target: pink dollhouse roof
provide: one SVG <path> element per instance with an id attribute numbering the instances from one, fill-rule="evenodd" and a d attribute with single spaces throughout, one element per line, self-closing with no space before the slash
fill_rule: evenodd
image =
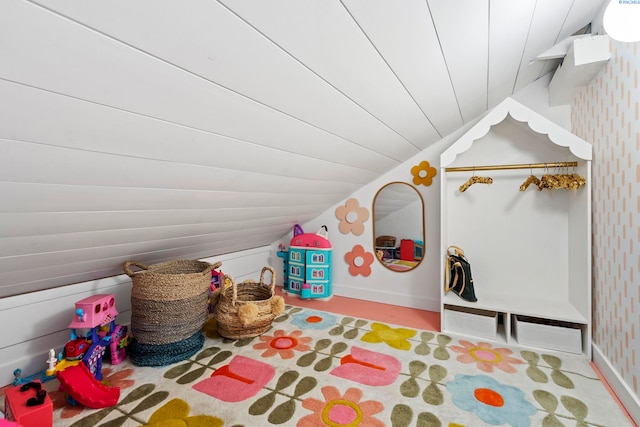
<path id="1" fill-rule="evenodd" d="M 305 248 L 308 247 L 322 249 L 331 249 L 331 244 L 327 238 L 318 234 L 314 233 L 304 233 L 293 237 L 290 243 L 290 247 L 301 247 Z"/>
<path id="2" fill-rule="evenodd" d="M 107 324 L 118 315 L 115 305 L 115 298 L 113 294 L 98 294 L 83 299 L 75 303 L 74 313 L 72 322 L 67 326 L 70 328 L 92 328 Z M 84 313 L 83 318 L 76 314 L 76 309 L 82 309 Z"/>

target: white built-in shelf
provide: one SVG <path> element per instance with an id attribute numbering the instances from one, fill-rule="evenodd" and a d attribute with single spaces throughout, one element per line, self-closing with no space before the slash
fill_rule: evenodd
<path id="1" fill-rule="evenodd" d="M 502 338 L 508 343 L 526 343 L 529 333 L 536 347 L 554 349 L 562 348 L 563 341 L 573 341 L 573 346 L 565 351 L 579 352 L 591 358 L 591 167 L 592 145 L 562 127 L 509 98 L 484 116 L 479 122 L 441 154 L 440 162 L 441 190 L 441 278 L 444 285 L 446 249 L 451 245 L 461 247 L 469 260 L 478 302 L 466 302 L 452 292 L 441 296 L 441 324 L 444 332 Z M 586 184 L 575 190 L 556 189 L 539 191 L 534 187 L 522 192 L 518 189 L 529 175 L 576 173 L 586 179 Z M 473 175 L 493 177 L 493 184 L 476 184 L 461 193 L 459 187 Z M 573 166 L 559 170 L 546 167 L 555 163 Z"/>
<path id="2" fill-rule="evenodd" d="M 550 297 L 551 298 L 533 298 L 529 297 L 525 298 L 501 294 L 481 293 L 483 294 L 476 293 L 480 301 L 474 303 L 468 302 L 463 300 L 452 292 L 443 297 L 443 304 L 461 307 L 465 307 L 509 314 L 513 314 L 581 324 L 588 324 L 588 319 L 575 308 L 568 300 Z"/>

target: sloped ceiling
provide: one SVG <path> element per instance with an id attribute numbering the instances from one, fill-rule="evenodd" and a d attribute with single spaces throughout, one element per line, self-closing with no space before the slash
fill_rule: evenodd
<path id="1" fill-rule="evenodd" d="M 363 186 L 558 66 L 556 60 L 532 61 L 537 55 L 590 23 L 602 5 L 602 0 L 370 0 L 160 1 L 2 0 L 0 12 L 0 297 L 123 273 L 122 262 L 134 259 L 149 263 L 170 259 L 212 256 L 270 244 L 298 224 L 311 219 Z"/>

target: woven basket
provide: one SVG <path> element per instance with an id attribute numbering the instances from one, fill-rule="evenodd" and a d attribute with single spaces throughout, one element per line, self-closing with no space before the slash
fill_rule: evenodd
<path id="1" fill-rule="evenodd" d="M 152 345 L 139 343 L 134 337 L 128 348 L 128 352 L 131 362 L 137 366 L 163 366 L 179 362 L 192 356 L 202 348 L 205 337 L 199 330 L 193 335 L 180 341 L 168 344 Z"/>
<path id="2" fill-rule="evenodd" d="M 131 295 L 132 312 L 131 323 L 131 331 L 137 342 L 144 345 L 162 345 L 180 342 L 201 331 L 208 314 L 208 297 L 211 278 L 211 270 L 219 267 L 222 263 L 210 264 L 206 262 L 190 260 L 176 260 L 148 266 L 139 262 L 129 261 L 124 264 L 124 272 L 131 277 L 133 285 Z M 135 266 L 143 270 L 133 273 L 130 266 Z"/>
<path id="3" fill-rule="evenodd" d="M 235 339 L 240 339 L 254 337 L 267 331 L 271 326 L 273 320 L 279 313 L 275 311 L 272 302 L 274 298 L 276 276 L 273 268 L 267 266 L 262 269 L 259 283 L 251 281 L 246 281 L 236 284 L 230 276 L 226 276 L 230 284 L 222 289 L 213 313 L 217 321 L 219 335 L 226 338 Z M 248 305 L 257 306 L 257 315 L 254 310 L 250 319 L 243 318 L 241 314 Z M 265 283 L 264 276 L 267 271 L 271 271 L 271 284 Z"/>

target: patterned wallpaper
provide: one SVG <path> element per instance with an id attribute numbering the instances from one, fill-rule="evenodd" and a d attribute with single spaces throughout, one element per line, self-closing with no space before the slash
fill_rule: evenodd
<path id="1" fill-rule="evenodd" d="M 594 159 L 592 163 L 593 189 L 594 326 L 593 335 L 594 342 L 606 356 L 635 395 L 640 396 L 640 84 L 640 43 L 620 43 L 611 41 L 611 58 L 603 70 L 575 98 L 572 107 L 573 132 L 582 138 L 593 143 Z"/>

